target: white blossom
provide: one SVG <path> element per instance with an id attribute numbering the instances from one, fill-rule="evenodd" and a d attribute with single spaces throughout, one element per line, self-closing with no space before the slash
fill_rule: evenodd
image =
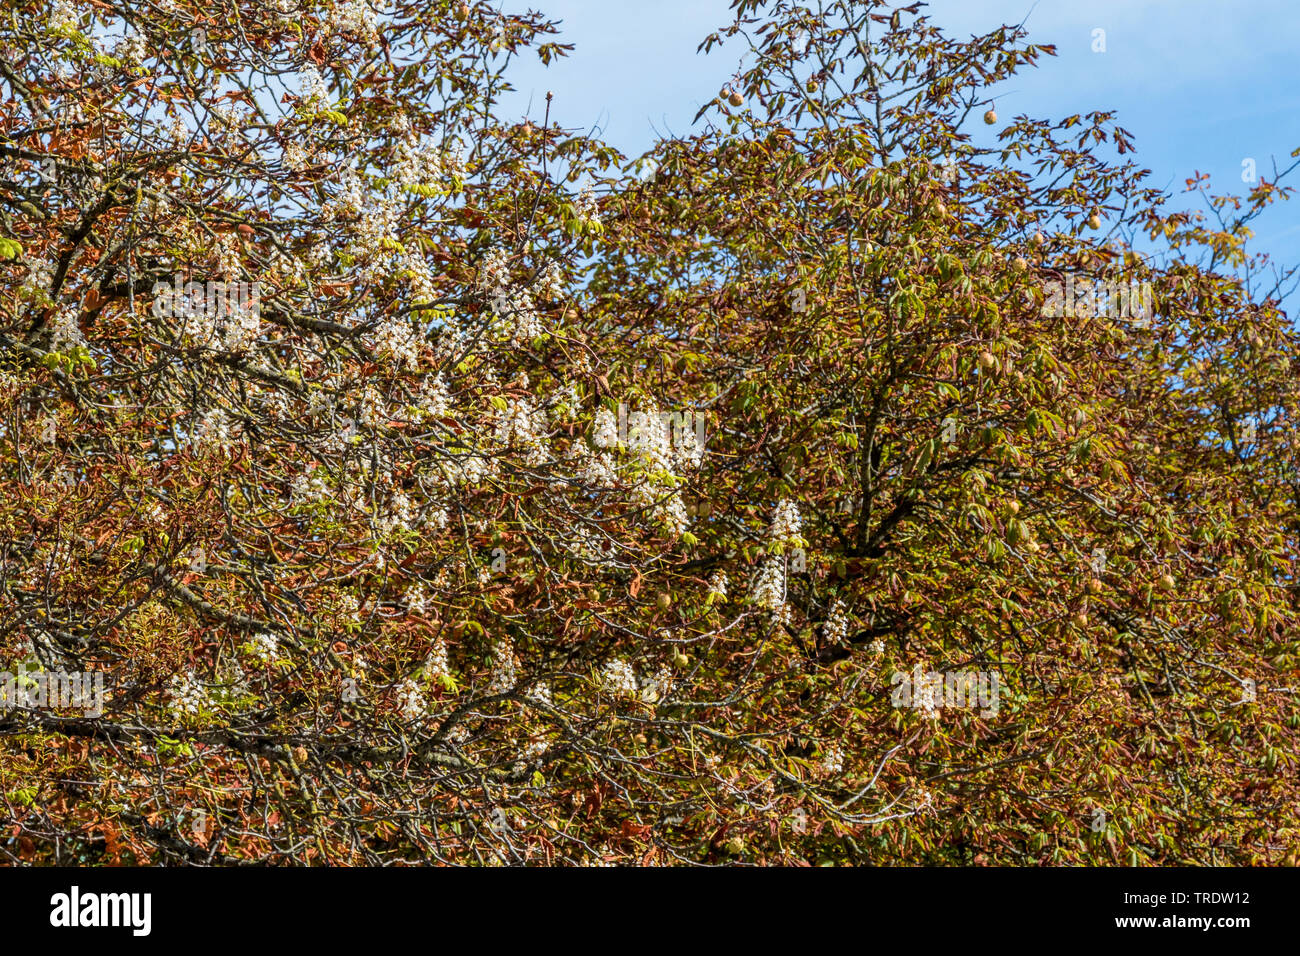
<path id="1" fill-rule="evenodd" d="M 601 675 L 601 684 L 605 691 L 617 696 L 637 696 L 639 689 L 637 677 L 631 664 L 627 660 L 615 658 L 605 663 Z"/>
<path id="2" fill-rule="evenodd" d="M 578 217 L 587 223 L 599 223 L 600 221 L 597 199 L 590 185 L 584 187 L 577 198 L 575 209 Z"/>
<path id="3" fill-rule="evenodd" d="M 797 505 L 788 498 L 780 502 L 776 509 L 770 531 L 771 540 L 775 543 L 784 545 L 791 544 L 802 544 L 801 532 L 802 522 Z"/>
<path id="4" fill-rule="evenodd" d="M 434 639 L 424 663 L 425 672 L 432 679 L 437 680 L 450 674 L 449 658 L 445 640 L 440 636 Z"/>
<path id="5" fill-rule="evenodd" d="M 758 573 L 752 598 L 756 605 L 773 613 L 778 621 L 788 621 L 790 612 L 785 600 L 786 592 L 785 566 L 782 557 L 772 554 Z"/>
<path id="6" fill-rule="evenodd" d="M 272 662 L 279 657 L 279 642 L 275 635 L 264 632 L 259 632 L 252 637 L 249 642 L 252 646 L 253 654 L 264 662 Z"/>
<path id="7" fill-rule="evenodd" d="M 396 697 L 398 705 L 403 718 L 408 721 L 418 720 L 425 715 L 427 707 L 426 700 L 419 686 L 412 680 L 407 678 L 398 685 Z"/>
<path id="8" fill-rule="evenodd" d="M 593 443 L 601 449 L 611 449 L 616 447 L 619 443 L 617 420 L 612 412 L 602 406 L 596 412 L 594 424 Z"/>
<path id="9" fill-rule="evenodd" d="M 518 662 L 512 645 L 509 639 L 501 639 L 495 645 L 492 657 L 493 664 L 490 682 L 487 689 L 487 694 L 500 694 L 512 690 L 518 679 Z"/>
<path id="10" fill-rule="evenodd" d="M 417 615 L 423 615 L 427 612 L 429 599 L 427 590 L 422 583 L 416 583 L 406 589 L 403 600 L 410 612 Z"/>
<path id="11" fill-rule="evenodd" d="M 666 664 L 657 670 L 653 676 L 642 681 L 640 693 L 641 699 L 650 703 L 655 703 L 668 696 L 672 689 L 674 682 L 672 671 Z"/>
<path id="12" fill-rule="evenodd" d="M 309 63 L 300 68 L 302 90 L 304 98 L 309 105 L 318 105 L 329 101 L 328 89 L 320 72 Z"/>
<path id="13" fill-rule="evenodd" d="M 325 30 L 332 34 L 350 34 L 362 38 L 368 46 L 373 43 L 377 34 L 376 16 L 364 0 L 343 0 L 336 3 L 329 10 L 324 20 Z"/>
<path id="14" fill-rule="evenodd" d="M 65 0 L 55 0 L 48 17 L 47 26 L 51 32 L 74 31 L 79 28 L 79 19 L 73 4 Z"/>
<path id="15" fill-rule="evenodd" d="M 201 448 L 209 448 L 227 452 L 234 444 L 231 419 L 224 408 L 214 407 L 205 413 L 196 425 L 193 436 L 195 445 Z"/>
<path id="16" fill-rule="evenodd" d="M 193 715 L 199 712 L 206 698 L 206 693 L 193 670 L 174 676 L 170 681 L 166 692 L 172 709 L 179 714 Z"/>
<path id="17" fill-rule="evenodd" d="M 830 612 L 824 626 L 824 636 L 828 644 L 841 644 L 845 639 L 847 635 L 848 620 L 844 603 L 841 599 L 836 598 L 832 605 Z"/>
<path id="18" fill-rule="evenodd" d="M 562 270 L 556 260 L 548 260 L 541 268 L 534 284 L 534 288 L 541 299 L 552 301 L 562 299 L 565 293 L 565 281 Z"/>
<path id="19" fill-rule="evenodd" d="M 549 707 L 554 706 L 551 687 L 549 683 L 545 682 L 538 682 L 527 692 L 527 698 L 532 701 Z"/>
<path id="20" fill-rule="evenodd" d="M 844 762 L 844 755 L 842 750 L 838 745 L 834 745 L 827 748 L 823 754 L 820 766 L 824 774 L 831 775 L 835 775 L 843 772 Z"/>
<path id="21" fill-rule="evenodd" d="M 114 49 L 114 56 L 129 66 L 139 66 L 148 54 L 148 49 L 145 37 L 132 29 L 124 35 L 117 43 Z"/>
<path id="22" fill-rule="evenodd" d="M 79 326 L 79 310 L 73 307 L 66 307 L 56 312 L 51 322 L 51 346 L 53 350 L 60 351 L 67 347 L 85 347 L 87 342 Z"/>
<path id="23" fill-rule="evenodd" d="M 304 504 L 321 502 L 330 499 L 330 490 L 324 481 L 316 471 L 312 471 L 301 473 L 293 478 L 290 485 L 291 498 L 295 504 Z"/>

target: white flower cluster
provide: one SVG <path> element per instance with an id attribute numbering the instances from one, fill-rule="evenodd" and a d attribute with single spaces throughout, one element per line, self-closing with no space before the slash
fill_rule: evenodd
<path id="1" fill-rule="evenodd" d="M 221 127 L 233 132 L 237 135 L 243 135 L 246 126 L 255 119 L 255 115 L 251 110 L 237 106 L 231 103 L 219 102 L 211 104 L 210 113 L 216 126 Z"/>
<path id="2" fill-rule="evenodd" d="M 600 223 L 598 204 L 596 197 L 590 185 L 583 188 L 577 198 L 575 209 L 577 216 L 585 222 L 594 223 Z"/>
<path id="3" fill-rule="evenodd" d="M 412 306 L 427 306 L 435 302 L 438 296 L 435 289 L 433 274 L 425 260 L 415 253 L 408 253 L 401 261 L 402 268 L 401 273 L 410 286 L 410 294 Z M 428 311 L 426 308 L 419 311 Z"/>
<path id="4" fill-rule="evenodd" d="M 641 454 L 651 470 L 672 473 L 675 465 L 672 449 L 669 428 L 656 407 L 646 411 L 632 411 L 628 416 L 628 443 L 631 449 Z"/>
<path id="5" fill-rule="evenodd" d="M 523 348 L 545 332 L 531 292 L 527 289 L 516 286 L 511 279 L 507 254 L 502 249 L 493 249 L 486 254 L 480 264 L 478 279 L 478 287 L 487 297 L 493 316 L 506 319 L 503 330 L 511 344 Z"/>
<path id="6" fill-rule="evenodd" d="M 260 309 L 255 301 L 236 293 L 232 286 L 220 292 L 211 288 L 207 294 L 196 290 L 189 292 L 160 291 L 157 305 L 171 315 L 180 319 L 178 334 L 204 347 L 236 353 L 246 352 L 262 334 L 262 324 L 258 313 Z"/>
<path id="7" fill-rule="evenodd" d="M 330 489 L 314 469 L 295 476 L 292 480 L 290 486 L 291 499 L 294 504 L 305 504 L 322 502 L 330 499 Z"/>
<path id="8" fill-rule="evenodd" d="M 29 264 L 29 273 L 22 283 L 22 289 L 31 292 L 48 292 L 52 284 L 55 270 L 52 264 L 44 260 L 37 260 Z"/>
<path id="9" fill-rule="evenodd" d="M 674 686 L 674 678 L 670 667 L 663 665 L 651 677 L 642 680 L 640 693 L 641 699 L 649 703 L 656 703 L 668 696 Z"/>
<path id="10" fill-rule="evenodd" d="M 323 24 L 326 32 L 332 34 L 350 34 L 361 38 L 369 45 L 374 42 L 377 32 L 375 15 L 364 0 L 343 0 L 329 9 Z"/>
<path id="11" fill-rule="evenodd" d="M 698 468 L 702 461 L 704 450 L 694 430 L 687 427 L 677 427 L 673 443 L 673 448 L 679 462 L 685 468 Z"/>
<path id="12" fill-rule="evenodd" d="M 771 555 L 758 573 L 752 597 L 753 602 L 760 607 L 771 612 L 778 621 L 785 622 L 789 620 L 790 610 L 786 600 L 786 585 L 784 560 L 779 556 Z"/>
<path id="13" fill-rule="evenodd" d="M 497 642 L 492 655 L 493 663 L 491 679 L 487 689 L 487 694 L 500 694 L 510 691 L 518 681 L 518 662 L 512 645 L 507 637 Z"/>
<path id="14" fill-rule="evenodd" d="M 418 136 L 411 134 L 398 141 L 396 152 L 396 167 L 393 178 L 403 187 L 435 184 L 441 181 L 445 175 L 442 152 L 431 144 L 420 140 Z"/>
<path id="15" fill-rule="evenodd" d="M 387 421 L 392 417 L 388 412 L 385 400 L 376 389 L 368 385 L 362 391 L 359 404 L 359 419 L 362 424 L 368 427 L 375 427 Z"/>
<path id="16" fill-rule="evenodd" d="M 771 540 L 775 543 L 784 545 L 791 544 L 802 544 L 801 532 L 802 522 L 797 505 L 788 498 L 780 502 L 776 509 L 770 531 Z"/>
<path id="17" fill-rule="evenodd" d="M 824 626 L 824 637 L 828 643 L 834 645 L 841 644 L 847 636 L 848 620 L 844 602 L 836 597 Z"/>
<path id="18" fill-rule="evenodd" d="M 715 597 L 721 601 L 727 600 L 727 593 L 728 577 L 724 571 L 718 570 L 710 577 L 708 585 L 708 596 Z"/>
<path id="19" fill-rule="evenodd" d="M 611 488 L 617 484 L 618 479 L 613 459 L 608 453 L 601 452 L 593 454 L 583 443 L 579 443 L 578 448 L 581 464 L 579 476 L 584 483 L 595 488 Z"/>
<path id="20" fill-rule="evenodd" d="M 439 530 L 445 530 L 449 525 L 449 515 L 446 508 L 442 506 L 430 506 L 426 512 L 422 523 L 424 526 Z"/>
<path id="21" fill-rule="evenodd" d="M 193 438 L 195 446 L 199 448 L 207 448 L 224 452 L 228 451 L 236 444 L 232 431 L 232 422 L 224 408 L 214 407 L 202 416 L 194 429 Z"/>
<path id="22" fill-rule="evenodd" d="M 633 410 L 627 417 L 626 450 L 640 454 L 650 470 L 671 473 L 680 467 L 687 468 L 699 467 L 703 455 L 703 448 L 696 432 L 691 429 L 691 415 L 662 414 L 653 406 L 645 410 Z M 596 414 L 593 431 L 593 441 L 596 446 L 605 449 L 621 449 L 624 436 L 620 435 L 619 423 L 608 409 L 600 408 Z"/>
<path id="23" fill-rule="evenodd" d="M 260 390 L 260 396 L 267 414 L 270 418 L 282 420 L 288 417 L 290 409 L 289 400 L 284 394 L 272 388 L 268 388 Z"/>
<path id="24" fill-rule="evenodd" d="M 241 276 L 243 268 L 241 251 L 237 240 L 229 233 L 218 234 L 213 248 L 218 260 L 218 272 L 228 280 L 236 280 Z"/>
<path id="25" fill-rule="evenodd" d="M 215 348 L 234 353 L 246 352 L 262 334 L 262 324 L 259 316 L 251 309 L 240 308 L 230 303 L 219 326 L 214 329 L 216 336 Z"/>
<path id="26" fill-rule="evenodd" d="M 74 31 L 79 28 L 79 18 L 72 4 L 64 0 L 56 0 L 50 11 L 47 23 L 47 27 L 51 32 Z"/>
<path id="27" fill-rule="evenodd" d="M 422 416 L 437 418 L 446 417 L 449 413 L 451 401 L 450 394 L 444 377 L 440 374 L 425 377 L 421 383 L 417 400 L 417 413 Z"/>
<path id="28" fill-rule="evenodd" d="M 566 284 L 562 269 L 555 260 L 548 260 L 541 269 L 534 283 L 534 288 L 539 296 L 544 300 L 555 301 L 563 298 L 566 290 Z"/>
<path id="29" fill-rule="evenodd" d="M 604 665 L 601 675 L 601 684 L 605 691 L 616 696 L 637 696 L 639 689 L 638 680 L 634 669 L 630 663 L 623 659 L 612 659 Z"/>
<path id="30" fill-rule="evenodd" d="M 820 765 L 822 772 L 828 775 L 835 775 L 841 773 L 844 767 L 844 753 L 838 745 L 832 745 L 824 751 Z"/>
<path id="31" fill-rule="evenodd" d="M 656 408 L 643 411 L 634 411 L 628 417 L 628 449 L 639 454 L 643 467 L 648 473 L 646 479 L 633 488 L 633 499 L 638 506 L 649 509 L 650 515 L 675 537 L 688 531 L 689 525 L 685 504 L 676 490 L 679 479 L 674 473 L 675 464 L 667 424 Z M 597 443 L 609 440 L 611 414 L 603 409 L 604 415 L 598 412 L 596 420 Z"/>
<path id="32" fill-rule="evenodd" d="M 404 720 L 411 721 L 417 720 L 425 716 L 427 709 L 426 700 L 419 686 L 412 679 L 406 678 L 398 685 L 396 696 L 399 709 Z"/>
<path id="33" fill-rule="evenodd" d="M 689 520 L 684 502 L 679 494 L 673 493 L 666 496 L 659 496 L 655 502 L 653 514 L 667 532 L 677 538 L 689 530 Z M 646 498 L 641 498 L 643 504 Z M 640 488 L 649 488 L 644 485 Z"/>
<path id="34" fill-rule="evenodd" d="M 320 72 L 312 64 L 305 64 L 300 71 L 303 97 L 309 105 L 320 105 L 327 104 L 329 100 L 328 89 Z"/>
<path id="35" fill-rule="evenodd" d="M 192 670 L 173 677 L 169 684 L 166 692 L 172 709 L 177 713 L 191 715 L 198 714 L 206 698 L 205 690 Z"/>
<path id="36" fill-rule="evenodd" d="M 593 432 L 593 441 L 597 447 L 604 449 L 614 448 L 618 445 L 619 441 L 617 420 L 612 412 L 606 408 L 600 406 L 596 413 Z"/>
<path id="37" fill-rule="evenodd" d="M 517 347 L 524 347 L 543 334 L 545 329 L 537 312 L 533 297 L 527 289 L 501 289 L 493 294 L 490 303 L 493 315 L 507 319 L 506 329 L 510 343 Z"/>
<path id="38" fill-rule="evenodd" d="M 252 637 L 249 642 L 252 647 L 254 656 L 266 663 L 274 662 L 279 657 L 279 643 L 275 635 L 264 632 L 259 632 Z"/>
<path id="39" fill-rule="evenodd" d="M 445 641 L 442 637 L 438 637 L 433 642 L 424 663 L 425 671 L 429 678 L 437 680 L 450 674 L 450 668 L 447 648 Z"/>
<path id="40" fill-rule="evenodd" d="M 52 336 L 51 345 L 54 350 L 59 351 L 66 347 L 84 347 L 88 344 L 78 325 L 79 311 L 74 307 L 66 307 L 56 312 L 51 322 L 51 332 Z"/>
<path id="41" fill-rule="evenodd" d="M 291 139 L 282 145 L 282 158 L 283 166 L 291 172 L 298 172 L 305 168 L 308 162 L 307 151 L 300 142 Z"/>
<path id="42" fill-rule="evenodd" d="M 235 659 L 228 659 L 222 666 L 218 674 L 220 686 L 218 690 L 219 695 L 227 700 L 247 697 L 252 694 L 245 671 Z"/>
<path id="43" fill-rule="evenodd" d="M 376 520 L 376 525 L 382 534 L 389 535 L 399 531 L 411 531 L 417 524 L 417 518 L 416 507 L 409 497 L 401 491 L 397 491 L 390 496 L 386 509 Z"/>
<path id="44" fill-rule="evenodd" d="M 120 60 L 129 66 L 139 66 L 148 54 L 147 42 L 144 36 L 132 29 L 119 39 L 114 48 L 114 57 Z"/>
<path id="45" fill-rule="evenodd" d="M 429 596 L 427 590 L 423 584 L 417 582 L 409 586 L 404 593 L 403 602 L 411 613 L 422 616 L 427 612 Z"/>
<path id="46" fill-rule="evenodd" d="M 944 689 L 944 683 L 941 676 L 936 680 L 930 679 L 928 667 L 923 664 L 919 666 L 919 671 L 923 676 L 919 682 L 914 681 L 911 691 L 911 698 L 912 704 L 923 718 L 935 720 L 941 719 Z"/>
<path id="47" fill-rule="evenodd" d="M 548 746 L 546 742 L 541 740 L 530 741 L 522 753 L 525 760 L 536 760 L 541 757 L 546 753 Z"/>
<path id="48" fill-rule="evenodd" d="M 178 145 L 186 143 L 191 138 L 192 133 L 182 118 L 178 115 L 172 115 L 167 130 L 167 134 L 172 143 Z M 166 214 L 159 210 L 158 215 Z M 170 208 L 169 202 L 167 207 Z"/>
<path id="49" fill-rule="evenodd" d="M 409 320 L 396 315 L 388 315 L 375 328 L 372 335 L 371 346 L 378 355 L 396 360 L 399 368 L 413 368 L 418 364 L 423 343 Z"/>
<path id="50" fill-rule="evenodd" d="M 507 399 L 507 406 L 500 416 L 497 431 L 497 439 L 504 445 L 517 447 L 525 451 L 528 464 L 537 465 L 544 463 L 547 458 L 545 441 L 546 423 L 544 411 L 534 408 L 524 397 Z"/>
<path id="51" fill-rule="evenodd" d="M 478 284 L 479 291 L 494 292 L 510 288 L 509 268 L 509 258 L 505 251 L 499 248 L 493 248 L 484 255 L 479 267 Z"/>
<path id="52" fill-rule="evenodd" d="M 475 485 L 493 474 L 495 470 L 495 460 L 487 457 L 480 453 L 471 452 L 467 454 L 449 456 L 439 462 L 449 483 L 465 486 Z"/>

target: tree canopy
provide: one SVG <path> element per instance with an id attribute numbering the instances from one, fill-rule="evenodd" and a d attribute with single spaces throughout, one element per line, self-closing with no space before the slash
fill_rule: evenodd
<path id="1" fill-rule="evenodd" d="M 736 0 L 734 21 L 701 44 L 745 51 L 734 81 L 702 110 L 693 132 L 631 158 L 542 114 L 511 120 L 500 107 L 516 57 L 566 55 L 556 23 L 479 4 L 307 0 L 5 3 L 0 45 L 0 658 L 19 691 L 43 674 L 102 674 L 102 714 L 47 703 L 0 710 L 4 858 L 44 863 L 1211 864 L 1297 861 L 1297 336 L 1283 305 L 1292 276 L 1249 245 L 1251 220 L 1290 194 L 1284 167 L 1240 198 L 1188 181 L 1204 212 L 1153 186 L 1116 114 L 999 117 L 988 88 L 1055 55 L 1014 26 L 957 41 L 911 6 L 877 0 Z M 996 676 L 993 707 L 899 705 L 899 677 L 916 672 Z"/>

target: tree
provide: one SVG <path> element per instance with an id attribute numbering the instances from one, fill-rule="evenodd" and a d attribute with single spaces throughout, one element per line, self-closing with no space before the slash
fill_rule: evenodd
<path id="1" fill-rule="evenodd" d="M 544 117 L 508 122 L 495 107 L 515 54 L 564 55 L 549 21 L 471 6 L 229 5 L 220 19 L 177 3 L 144 20 L 127 7 L 18 5 L 3 33 L 0 212 L 10 254 L 2 275 L 5 433 L 1 627 L 14 664 L 109 675 L 103 715 L 29 707 L 1 717 L 0 769 L 19 837 L 5 852 L 41 862 L 1277 862 L 1292 848 L 1296 719 L 1286 689 L 1296 666 L 1295 336 L 1280 305 L 1288 274 L 1264 287 L 1245 241 L 1258 210 L 1288 195 L 1280 174 L 1241 200 L 1210 198 L 1211 217 L 1167 211 L 1110 114 L 1006 122 L 992 147 L 970 137 L 994 84 L 1051 52 L 1012 27 L 957 43 L 908 5 L 740 1 L 729 33 L 748 42 L 746 64 L 692 137 L 664 141 L 639 164 Z M 950 706 L 964 676 L 977 675 L 981 706 Z M 947 698 L 922 677 L 945 674 Z"/>

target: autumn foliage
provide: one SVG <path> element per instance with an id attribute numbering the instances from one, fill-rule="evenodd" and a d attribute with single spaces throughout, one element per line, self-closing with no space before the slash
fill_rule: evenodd
<path id="1" fill-rule="evenodd" d="M 941 33 L 915 4 L 738 0 L 734 23 L 701 45 L 737 38 L 745 60 L 686 135 L 633 158 L 538 115 L 513 121 L 497 106 L 516 56 L 564 56 L 558 28 L 541 14 L 502 14 L 483 4 L 298 0 L 4 3 L 0 41 L 0 662 L 9 673 L 103 672 L 103 713 L 47 705 L 0 710 L 0 853 L 39 863 L 1274 864 L 1297 861 L 1298 337 L 1281 303 L 1289 276 L 1247 245 L 1252 218 L 1289 195 L 1284 168 L 1242 198 L 1207 195 L 1208 215 L 1148 184 L 1132 138 L 1107 111 L 1047 120 L 1005 114 L 986 127 L 991 86 L 1053 55 L 1013 27 L 961 42 Z M 999 674 L 997 710 L 897 706 L 894 675 L 916 668 Z M 1053 282 L 1150 288 L 1152 314 L 1134 317 L 1095 297 L 1066 315 L 1049 306 Z"/>

